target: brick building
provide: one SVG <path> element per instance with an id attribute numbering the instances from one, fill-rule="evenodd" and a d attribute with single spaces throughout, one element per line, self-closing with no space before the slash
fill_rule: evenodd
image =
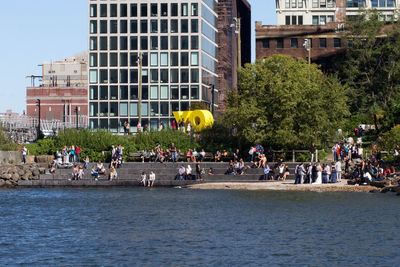
<path id="1" fill-rule="evenodd" d="M 219 88 L 218 99 L 218 110 L 222 112 L 225 108 L 227 94 L 229 91 L 237 88 L 237 81 L 238 63 L 242 66 L 251 62 L 251 7 L 247 0 L 220 0 L 217 7 L 218 19 L 218 57 L 217 74 L 218 72 L 217 88 Z M 238 54 L 238 48 L 240 49 Z"/>
<path id="2" fill-rule="evenodd" d="M 87 77 L 87 53 L 67 58 L 63 60 L 50 63 L 44 63 L 42 66 L 42 76 L 32 76 L 32 85 L 27 87 L 26 96 L 26 115 L 37 118 L 39 113 L 38 100 L 40 100 L 41 116 L 41 120 L 57 120 L 63 122 L 74 122 L 77 114 L 81 118 L 87 116 L 88 110 Z M 41 83 L 38 87 L 34 85 L 34 78 L 42 78 Z"/>
<path id="3" fill-rule="evenodd" d="M 324 63 L 325 59 L 333 55 L 343 52 L 347 45 L 342 38 L 345 25 L 346 19 L 355 19 L 363 10 L 374 9 L 380 12 L 380 16 L 382 20 L 389 20 L 396 19 L 397 9 L 400 0 L 290 0 L 276 0 L 276 8 L 278 24 L 273 26 L 269 25 L 262 25 L 261 22 L 256 22 L 256 58 L 259 59 L 277 54 L 284 54 L 302 58 L 310 58 L 312 62 Z M 309 49 L 305 49 L 304 45 L 307 40 L 311 44 Z"/>

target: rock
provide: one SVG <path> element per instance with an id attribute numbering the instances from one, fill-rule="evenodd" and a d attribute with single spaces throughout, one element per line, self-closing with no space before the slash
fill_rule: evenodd
<path id="1" fill-rule="evenodd" d="M 11 177 L 11 174 L 4 174 L 4 176 L 3 174 L 1 178 L 5 179 L 3 180 L 7 180 L 11 179 L 12 175 Z"/>
<path id="2" fill-rule="evenodd" d="M 0 179 L 0 187 L 1 187 L 5 186 L 6 182 L 4 181 L 6 180 Z"/>
<path id="3" fill-rule="evenodd" d="M 21 177 L 22 176 L 25 174 L 25 171 L 21 169 L 21 170 L 18 171 L 18 173 Z"/>
<path id="4" fill-rule="evenodd" d="M 382 181 L 374 181 L 369 184 L 372 186 L 376 186 L 374 187 L 382 188 L 386 187 L 391 186 L 391 181 L 389 180 L 384 180 Z"/>
<path id="5" fill-rule="evenodd" d="M 382 191 L 378 189 L 374 189 L 369 191 L 371 193 L 378 193 Z"/>
<path id="6" fill-rule="evenodd" d="M 46 172 L 46 168 L 41 168 L 43 167 L 39 168 L 38 169 L 40 174 L 45 174 Z"/>
<path id="7" fill-rule="evenodd" d="M 8 186 L 13 186 L 14 184 L 11 180 L 7 180 L 6 182 L 5 180 L 5 185 Z"/>
<path id="8" fill-rule="evenodd" d="M 32 173 L 34 177 L 39 176 L 40 173 L 38 169 L 34 169 L 33 168 Z"/>
<path id="9" fill-rule="evenodd" d="M 21 177 L 17 174 L 13 174 L 11 178 L 13 181 L 18 181 L 20 178 Z"/>
<path id="10" fill-rule="evenodd" d="M 381 191 L 381 193 L 386 193 L 391 191 L 392 189 L 392 187 L 384 187 Z"/>

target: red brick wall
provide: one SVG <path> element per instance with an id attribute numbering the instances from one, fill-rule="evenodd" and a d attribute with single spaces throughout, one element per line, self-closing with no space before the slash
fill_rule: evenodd
<path id="1" fill-rule="evenodd" d="M 75 115 L 75 107 L 79 108 L 78 114 L 88 116 L 88 97 L 87 88 L 58 88 L 28 87 L 26 93 L 26 114 L 29 116 L 38 116 L 38 108 L 36 104 L 38 98 L 41 100 L 41 119 L 45 119 L 50 120 L 55 119 L 63 121 L 64 117 L 64 110 L 65 106 L 69 106 L 69 115 Z"/>

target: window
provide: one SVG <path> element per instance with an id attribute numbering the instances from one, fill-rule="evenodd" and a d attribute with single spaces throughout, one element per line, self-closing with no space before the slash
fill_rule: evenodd
<path id="1" fill-rule="evenodd" d="M 160 87 L 160 99 L 168 99 L 169 97 L 169 90 L 168 86 L 163 85 L 161 86 Z"/>
<path id="2" fill-rule="evenodd" d="M 89 79 L 90 83 L 97 83 L 98 81 L 97 74 L 97 70 L 90 70 L 89 75 Z"/>
<path id="3" fill-rule="evenodd" d="M 119 82 L 122 83 L 128 83 L 128 70 L 126 69 L 121 69 L 120 72 L 120 77 Z"/>
<path id="4" fill-rule="evenodd" d="M 171 20 L 171 26 L 170 24 L 171 32 L 172 33 L 177 33 L 178 31 L 178 20 Z"/>
<path id="5" fill-rule="evenodd" d="M 98 87 L 96 86 L 90 86 L 90 100 L 98 100 Z"/>
<path id="6" fill-rule="evenodd" d="M 285 25 L 290 25 L 291 21 L 290 23 L 290 16 L 285 16 Z"/>
<path id="7" fill-rule="evenodd" d="M 93 34 L 97 33 L 97 21 L 90 21 L 90 33 Z"/>
<path id="8" fill-rule="evenodd" d="M 188 36 L 182 36 L 181 39 L 181 48 L 182 50 L 186 50 L 189 49 L 189 45 Z"/>
<path id="9" fill-rule="evenodd" d="M 194 16 L 198 16 L 198 4 L 196 3 L 192 3 L 191 6 L 191 15 Z"/>
<path id="10" fill-rule="evenodd" d="M 158 21 L 156 20 L 151 20 L 150 23 L 150 32 L 153 33 L 157 33 L 158 31 Z"/>
<path id="11" fill-rule="evenodd" d="M 191 86 L 191 99 L 197 100 L 198 98 L 199 100 L 199 86 Z"/>
<path id="12" fill-rule="evenodd" d="M 120 86 L 120 99 L 123 100 L 127 100 L 128 98 L 128 86 Z"/>
<path id="13" fill-rule="evenodd" d="M 298 25 L 303 25 L 303 16 L 298 16 Z"/>
<path id="14" fill-rule="evenodd" d="M 121 36 L 120 39 L 120 50 L 127 50 L 128 48 L 128 40 L 126 36 Z"/>
<path id="15" fill-rule="evenodd" d="M 178 4 L 176 3 L 172 3 L 171 6 L 171 16 L 175 17 L 178 16 Z"/>
<path id="16" fill-rule="evenodd" d="M 334 38 L 333 40 L 334 48 L 340 48 L 341 46 L 341 39 L 339 38 Z"/>
<path id="17" fill-rule="evenodd" d="M 131 36 L 130 39 L 130 49 L 133 50 L 138 50 L 138 38 L 135 36 Z"/>
<path id="18" fill-rule="evenodd" d="M 107 37 L 100 37 L 100 50 L 107 50 Z"/>
<path id="19" fill-rule="evenodd" d="M 312 24 L 314 25 L 318 25 L 319 21 L 319 17 L 317 16 L 312 16 Z"/>
<path id="20" fill-rule="evenodd" d="M 158 86 L 150 86 L 150 99 L 158 99 Z"/>
<path id="21" fill-rule="evenodd" d="M 168 50 L 168 36 L 161 36 L 160 39 L 160 49 L 163 50 Z"/>
<path id="22" fill-rule="evenodd" d="M 120 33 L 127 33 L 128 31 L 128 29 L 127 20 L 121 20 L 120 23 Z"/>
<path id="23" fill-rule="evenodd" d="M 170 44 L 171 48 L 171 50 L 175 50 L 179 49 L 179 44 L 178 37 L 176 36 L 171 36 Z"/>
<path id="24" fill-rule="evenodd" d="M 178 86 L 172 86 L 170 87 L 171 93 L 171 99 L 179 99 L 179 91 Z"/>
<path id="25" fill-rule="evenodd" d="M 182 19 L 181 22 L 181 33 L 188 33 L 189 26 L 188 25 L 188 20 L 186 19 Z"/>
<path id="26" fill-rule="evenodd" d="M 118 16 L 117 11 L 117 4 L 111 4 L 110 7 L 110 17 L 116 17 Z"/>
<path id="27" fill-rule="evenodd" d="M 120 17 L 127 17 L 128 10 L 127 5 L 128 4 L 121 4 L 120 7 Z"/>
<path id="28" fill-rule="evenodd" d="M 191 49 L 196 50 L 194 49 L 199 49 L 199 46 L 198 41 L 199 43 L 198 39 L 198 36 L 191 36 Z"/>
<path id="29" fill-rule="evenodd" d="M 109 59 L 110 57 L 110 62 L 109 66 L 116 67 L 118 66 L 118 54 L 116 53 L 110 53 Z M 108 57 L 105 57 L 105 61 L 107 58 Z M 106 62 L 105 64 L 107 64 Z"/>
<path id="30" fill-rule="evenodd" d="M 191 83 L 198 83 L 199 81 L 199 70 L 197 69 L 192 69 L 191 72 Z"/>
<path id="31" fill-rule="evenodd" d="M 156 3 L 152 4 L 151 5 L 151 15 L 152 17 L 156 17 L 158 13 L 158 8 Z"/>
<path id="32" fill-rule="evenodd" d="M 296 38 L 291 38 L 290 40 L 291 48 L 298 48 L 298 39 Z"/>
<path id="33" fill-rule="evenodd" d="M 147 50 L 148 48 L 148 38 L 145 36 L 141 36 L 143 37 L 140 37 L 141 46 L 141 50 Z"/>
<path id="34" fill-rule="evenodd" d="M 130 25 L 130 32 L 133 33 L 137 33 L 138 31 L 138 25 L 137 20 L 131 20 Z"/>
<path id="35" fill-rule="evenodd" d="M 161 6 L 161 16 L 165 16 L 164 17 L 168 16 L 168 4 L 166 3 L 162 3 Z"/>
<path id="36" fill-rule="evenodd" d="M 120 103 L 120 108 L 119 110 L 120 116 L 128 116 L 128 103 Z"/>
<path id="37" fill-rule="evenodd" d="M 100 33 L 107 33 L 107 21 L 105 20 L 101 20 L 100 23 Z"/>
<path id="38" fill-rule="evenodd" d="M 151 69 L 150 72 L 150 79 L 151 83 L 158 83 L 158 69 Z"/>
<path id="39" fill-rule="evenodd" d="M 126 53 L 120 53 L 120 66 L 125 67 L 129 66 L 128 65 L 128 54 Z"/>
<path id="40" fill-rule="evenodd" d="M 143 33 L 147 33 L 148 32 L 147 21 L 148 20 L 141 20 L 141 31 L 139 32 Z"/>
<path id="41" fill-rule="evenodd" d="M 188 83 L 189 81 L 189 70 L 187 69 L 181 69 L 181 83 Z"/>
<path id="42" fill-rule="evenodd" d="M 107 67 L 108 65 L 108 58 L 107 53 L 100 53 L 100 66 L 103 67 Z"/>
<path id="43" fill-rule="evenodd" d="M 168 66 L 168 53 L 160 53 L 160 66 Z"/>
<path id="44" fill-rule="evenodd" d="M 137 17 L 137 4 L 131 4 L 130 7 L 130 16 L 133 17 Z"/>
<path id="45" fill-rule="evenodd" d="M 188 4 L 186 3 L 182 3 L 181 6 L 181 16 L 188 16 Z"/>
<path id="46" fill-rule="evenodd" d="M 147 4 L 141 4 L 141 17 L 147 17 Z"/>
<path id="47" fill-rule="evenodd" d="M 171 52 L 170 60 L 171 62 L 171 66 L 179 66 L 179 53 L 177 52 Z"/>
<path id="48" fill-rule="evenodd" d="M 90 7 L 90 17 L 97 17 L 97 5 L 95 4 L 91 4 Z"/>
<path id="49" fill-rule="evenodd" d="M 284 48 L 284 39 L 282 38 L 277 38 L 276 41 L 276 47 L 279 48 Z"/>
<path id="50" fill-rule="evenodd" d="M 170 72 L 170 82 L 173 83 L 179 83 L 179 73 L 177 69 L 171 69 Z"/>
<path id="51" fill-rule="evenodd" d="M 99 49 L 96 47 L 98 47 L 97 42 L 97 37 L 91 37 L 90 40 L 90 50 L 95 50 Z"/>
<path id="52" fill-rule="evenodd" d="M 158 48 L 158 36 L 152 36 L 150 37 L 151 45 L 150 43 L 151 50 L 157 50 Z"/>
<path id="53" fill-rule="evenodd" d="M 100 7 L 100 17 L 107 17 L 107 4 L 101 4 Z"/>
<path id="54" fill-rule="evenodd" d="M 161 33 L 168 33 L 168 20 L 161 20 L 160 25 L 160 29 Z"/>
<path id="55" fill-rule="evenodd" d="M 192 19 L 191 22 L 191 32 L 194 33 L 198 33 L 199 31 L 198 20 L 196 19 Z"/>
<path id="56" fill-rule="evenodd" d="M 169 74 L 168 69 L 161 69 L 160 72 L 160 82 L 163 83 L 168 83 L 169 79 Z"/>
<path id="57" fill-rule="evenodd" d="M 320 46 L 318 47 L 322 48 L 326 48 L 327 46 L 327 39 L 325 38 L 321 38 L 319 39 L 320 43 Z"/>
<path id="58" fill-rule="evenodd" d="M 262 42 L 262 48 L 270 48 L 270 41 L 267 37 L 267 39 L 263 39 Z"/>
<path id="59" fill-rule="evenodd" d="M 97 67 L 98 63 L 98 58 L 97 54 L 91 53 L 90 55 L 90 59 L 89 61 L 90 67 Z"/>
<path id="60" fill-rule="evenodd" d="M 158 53 L 151 53 L 150 56 L 150 66 L 158 66 Z"/>
<path id="61" fill-rule="evenodd" d="M 189 87 L 187 86 L 181 86 L 181 99 L 189 99 Z"/>
<path id="62" fill-rule="evenodd" d="M 117 37 L 110 37 L 110 50 L 118 50 L 118 41 Z"/>
<path id="63" fill-rule="evenodd" d="M 189 54 L 186 52 L 181 52 L 181 66 L 188 66 L 189 64 Z"/>
<path id="64" fill-rule="evenodd" d="M 191 55 L 191 66 L 198 66 L 199 64 L 199 57 L 198 52 L 192 52 Z"/>
<path id="65" fill-rule="evenodd" d="M 292 16 L 292 25 L 297 25 L 297 16 Z"/>

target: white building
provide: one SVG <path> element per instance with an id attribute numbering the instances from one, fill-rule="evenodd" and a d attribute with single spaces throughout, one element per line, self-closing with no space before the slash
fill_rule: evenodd
<path id="1" fill-rule="evenodd" d="M 216 84 L 217 48 L 217 18 L 216 9 L 217 1 L 212 0 L 89 0 L 89 118 L 90 128 L 104 128 L 116 133 L 122 133 L 124 121 L 130 122 L 131 130 L 135 131 L 139 119 L 138 115 L 140 79 L 142 83 L 141 114 L 141 127 L 147 125 L 153 129 L 157 129 L 159 124 L 169 125 L 173 118 L 172 111 L 188 110 L 191 104 L 198 102 L 210 103 L 207 94 L 210 84 Z M 138 64 L 138 56 L 142 55 L 142 69 Z M 142 78 L 138 76 L 142 71 Z"/>
<path id="2" fill-rule="evenodd" d="M 375 9 L 380 12 L 383 20 L 389 20 L 397 19 L 397 12 L 400 4 L 400 0 L 276 0 L 277 24 L 280 25 L 324 25 L 330 22 L 343 22 L 346 17 L 356 16 L 361 11 L 365 9 Z"/>

